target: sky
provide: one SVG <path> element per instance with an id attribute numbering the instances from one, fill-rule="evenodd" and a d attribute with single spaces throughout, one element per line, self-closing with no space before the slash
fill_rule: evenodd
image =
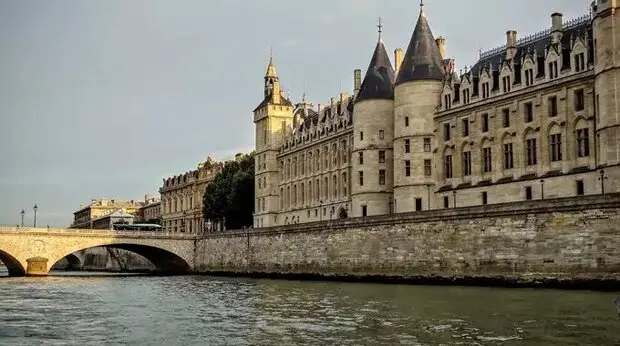
<path id="1" fill-rule="evenodd" d="M 233 158 L 236 152 L 250 152 L 255 144 L 251 111 L 262 101 L 263 78 L 271 49 L 284 90 L 297 102 L 305 92 L 310 102 L 324 104 L 342 91 L 352 93 L 354 68 L 366 69 L 377 41 L 377 19 L 382 16 L 384 41 L 390 53 L 399 47 L 406 49 L 419 13 L 419 2 L 415 0 L 177 0 L 101 0 L 97 1 L 67 0 L 0 0 L 0 224 L 13 225 L 20 223 L 20 209 L 26 209 L 26 225 L 32 224 L 34 203 L 38 205 L 37 222 L 38 226 L 65 227 L 71 223 L 74 211 L 92 199 L 108 198 L 142 200 L 145 194 L 157 194 L 163 178 L 191 170 L 209 156 L 221 160 Z M 522 0 L 518 2 L 491 0 L 427 1 L 424 8 L 434 35 L 446 37 L 447 56 L 456 59 L 457 69 L 474 64 L 480 51 L 504 44 L 506 30 L 517 30 L 519 38 L 546 29 L 551 25 L 550 13 L 561 12 L 566 20 L 588 13 L 588 0 Z"/>

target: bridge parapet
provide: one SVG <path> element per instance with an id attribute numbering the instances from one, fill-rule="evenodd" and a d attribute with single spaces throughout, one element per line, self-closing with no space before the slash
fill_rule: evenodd
<path id="1" fill-rule="evenodd" d="M 8 227 L 0 226 L 0 233 L 23 234 L 32 234 L 53 235 L 64 236 L 68 235 L 73 236 L 93 236 L 98 237 L 102 236 L 107 237 L 130 238 L 159 238 L 182 239 L 196 239 L 200 236 L 196 234 L 165 232 L 155 232 L 157 231 L 145 232 L 104 230 L 90 229 L 72 229 L 50 228 L 15 227 Z"/>

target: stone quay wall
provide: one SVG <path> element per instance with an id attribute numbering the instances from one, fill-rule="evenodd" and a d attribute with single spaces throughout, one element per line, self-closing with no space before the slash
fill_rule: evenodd
<path id="1" fill-rule="evenodd" d="M 620 193 L 459 208 L 282 226 L 250 231 L 235 231 L 209 235 L 196 243 L 196 270 L 203 273 L 226 275 L 337 279 L 373 280 L 456 281 L 479 280 L 522 283 L 534 283 L 542 281 L 571 282 L 620 282 Z"/>

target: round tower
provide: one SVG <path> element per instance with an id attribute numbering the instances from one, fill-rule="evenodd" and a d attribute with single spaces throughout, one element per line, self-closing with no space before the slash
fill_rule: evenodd
<path id="1" fill-rule="evenodd" d="M 393 172 L 393 152 L 392 148 L 394 125 L 393 121 L 394 101 L 394 93 L 393 89 L 394 71 L 381 37 L 381 24 L 379 24 L 379 38 L 364 79 L 356 98 L 353 117 L 354 121 L 354 133 L 353 150 L 351 158 L 352 166 L 351 188 L 352 196 L 352 217 L 388 214 L 392 212 Z"/>
<path id="2" fill-rule="evenodd" d="M 432 204 L 432 193 L 435 188 L 435 182 L 433 178 L 434 168 L 437 164 L 433 160 L 433 151 L 435 147 L 434 124 L 434 115 L 439 104 L 445 71 L 441 54 L 421 6 L 420 14 L 395 83 L 394 92 L 394 198 L 395 212 L 407 212 L 419 210 L 427 210 Z"/>

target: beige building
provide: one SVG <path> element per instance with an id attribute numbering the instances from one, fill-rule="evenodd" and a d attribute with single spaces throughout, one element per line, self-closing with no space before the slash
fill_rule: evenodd
<path id="1" fill-rule="evenodd" d="M 98 200 L 93 199 L 89 205 L 79 207 L 81 208 L 74 213 L 74 218 L 73 222 L 69 228 L 73 228 L 88 229 L 95 228 L 95 223 L 100 224 L 96 221 L 104 218 L 116 212 L 124 214 L 136 215 L 139 209 L 143 207 L 144 203 L 139 201 L 132 200 L 126 201 L 128 200 L 107 199 L 106 198 Z"/>
<path id="2" fill-rule="evenodd" d="M 354 95 L 342 94 L 325 105 L 314 107 L 304 100 L 295 105 L 283 96 L 274 64 L 270 61 L 265 78 L 264 101 L 253 111 L 256 134 L 256 194 L 254 227 L 261 227 L 338 218 L 412 212 L 424 210 L 615 192 L 620 191 L 620 88 L 615 81 L 620 75 L 620 23 L 615 0 L 598 0 L 593 3 L 590 14 L 566 22 L 560 13 L 552 13 L 550 28 L 521 39 L 512 29 L 506 32 L 506 45 L 482 53 L 471 67 L 456 71 L 453 60 L 446 57 L 446 38 L 434 38 L 422 8 L 406 52 L 395 49 L 395 67 L 391 63 L 380 35 L 363 82 L 359 69 L 354 72 Z"/>
<path id="3" fill-rule="evenodd" d="M 136 215 L 135 222 L 140 223 L 161 224 L 161 203 L 160 199 L 149 195 L 145 195 L 144 205 L 139 209 Z"/>
<path id="4" fill-rule="evenodd" d="M 163 185 L 160 189 L 161 199 L 161 215 L 163 230 L 169 232 L 179 232 L 200 233 L 211 230 L 215 228 L 208 220 L 204 220 L 203 215 L 203 196 L 207 185 L 214 179 L 216 174 L 222 169 L 223 163 L 214 161 L 209 157 L 206 161 L 199 164 L 197 169 L 180 175 L 169 178 L 163 179 Z"/>

